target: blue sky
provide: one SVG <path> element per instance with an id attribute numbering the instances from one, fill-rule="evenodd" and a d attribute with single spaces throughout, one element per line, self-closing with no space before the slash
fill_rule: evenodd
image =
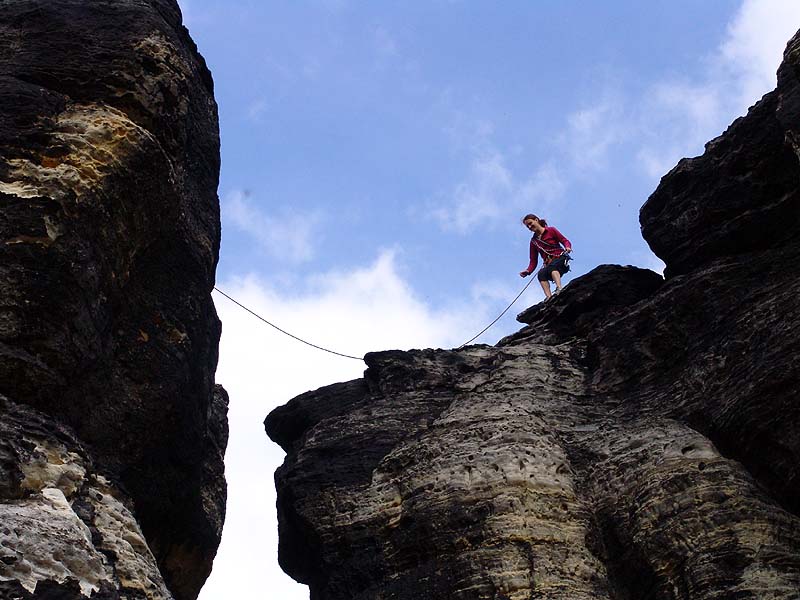
<path id="1" fill-rule="evenodd" d="M 223 239 L 218 275 L 219 286 L 291 332 L 350 355 L 388 348 L 457 347 L 497 315 L 524 285 L 517 273 L 526 266 L 529 235 L 519 218 L 530 211 L 546 218 L 573 242 L 573 278 L 603 263 L 632 264 L 659 270 L 662 266 L 640 237 L 638 211 L 663 175 L 682 157 L 700 154 L 704 145 L 772 87 L 784 44 L 800 25 L 800 4 L 793 0 L 700 0 L 585 2 L 436 0 L 413 2 L 326 0 L 283 2 L 181 0 L 185 21 L 214 75 L 221 127 Z M 268 411 L 307 389 L 360 376 L 364 364 L 318 353 L 274 332 L 220 297 L 214 297 L 224 325 L 218 379 L 231 393 L 231 442 L 226 459 L 230 492 L 229 517 L 215 569 L 200 598 L 210 600 L 263 590 L 265 576 L 277 598 L 307 598 L 307 591 L 277 571 L 272 474 L 283 453 L 265 438 L 260 424 Z M 520 327 L 513 315 L 543 298 L 536 284 L 481 341 L 491 343 Z"/>

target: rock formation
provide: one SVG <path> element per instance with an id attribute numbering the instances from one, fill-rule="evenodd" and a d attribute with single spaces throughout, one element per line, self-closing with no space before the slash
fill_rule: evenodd
<path id="1" fill-rule="evenodd" d="M 294 578 L 310 585 L 312 600 L 453 598 L 474 599 L 800 599 L 800 357 L 800 34 L 790 42 L 778 74 L 778 86 L 695 158 L 679 162 L 641 209 L 642 235 L 666 264 L 666 278 L 639 268 L 604 265 L 571 282 L 559 296 L 518 316 L 527 326 L 494 346 L 476 345 L 457 351 L 433 350 L 369 353 L 364 378 L 303 394 L 267 416 L 266 431 L 288 454 L 277 474 L 281 566 Z"/>
<path id="2" fill-rule="evenodd" d="M 0 595 L 4 598 L 195 598 L 209 572 L 224 521 L 225 489 L 222 458 L 227 440 L 227 396 L 214 382 L 220 326 L 210 296 L 219 249 L 219 135 L 211 76 L 184 26 L 175 0 L 9 0 L 0 11 L 0 427 Z"/>

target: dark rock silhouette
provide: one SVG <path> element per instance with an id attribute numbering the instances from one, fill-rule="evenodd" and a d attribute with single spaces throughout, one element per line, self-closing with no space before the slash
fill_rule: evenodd
<path id="1" fill-rule="evenodd" d="M 642 235 L 666 264 L 665 278 L 637 268 L 604 265 L 571 282 L 558 297 L 519 315 L 527 326 L 494 346 L 478 345 L 458 351 L 432 350 L 370 353 L 364 378 L 301 395 L 267 416 L 266 432 L 288 452 L 277 474 L 281 567 L 309 587 L 314 600 L 452 598 L 475 599 L 618 599 L 800 598 L 800 384 L 800 240 L 800 35 L 789 42 L 775 89 L 707 146 L 704 156 L 679 162 L 641 209 Z"/>
<path id="2" fill-rule="evenodd" d="M 104 597 L 195 598 L 211 567 L 224 520 L 225 490 L 222 458 L 227 441 L 226 394 L 214 384 L 220 326 L 210 296 L 219 249 L 219 135 L 211 76 L 184 26 L 175 0 L 17 0 L 4 3 L 0 15 L 0 372 L 0 426 L 6 433 L 0 444 L 0 578 L 8 589 L 21 586 L 32 597 L 73 597 L 75 588 Z M 59 521 L 48 540 L 47 515 Z M 85 560 L 72 559 L 65 549 L 72 545 Z M 16 529 L 2 526 L 14 519 Z"/>

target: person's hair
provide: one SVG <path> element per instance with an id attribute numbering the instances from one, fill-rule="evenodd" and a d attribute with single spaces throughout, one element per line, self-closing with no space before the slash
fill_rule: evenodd
<path id="1" fill-rule="evenodd" d="M 531 219 L 539 222 L 543 227 L 547 227 L 547 223 L 546 220 L 540 218 L 533 214 L 526 214 L 522 219 L 523 224 L 526 220 Z"/>

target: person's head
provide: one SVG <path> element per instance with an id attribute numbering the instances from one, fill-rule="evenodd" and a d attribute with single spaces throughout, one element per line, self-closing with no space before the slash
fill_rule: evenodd
<path id="1" fill-rule="evenodd" d="M 537 229 L 536 224 L 540 225 L 542 228 L 547 226 L 546 220 L 540 218 L 533 214 L 528 214 L 523 217 L 522 222 L 529 230 L 533 231 Z"/>

